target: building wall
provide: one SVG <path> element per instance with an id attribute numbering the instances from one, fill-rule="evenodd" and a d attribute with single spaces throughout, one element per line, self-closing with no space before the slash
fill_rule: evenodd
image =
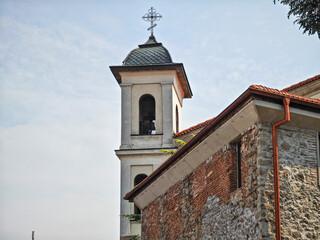
<path id="1" fill-rule="evenodd" d="M 230 144 L 221 149 L 200 165 L 190 174 L 186 178 L 172 186 L 168 191 L 157 198 L 143 210 L 142 225 L 142 239 L 258 239 L 274 239 L 275 235 L 273 175 L 273 162 L 271 125 L 264 125 L 256 124 L 241 135 L 242 173 L 242 187 L 237 190 L 236 179 L 236 153 L 234 145 Z M 317 144 L 318 132 L 284 126 L 278 130 L 278 139 L 279 148 L 282 236 L 286 239 L 320 239 L 319 231 L 320 221 L 320 196 L 317 181 L 317 163 L 318 159 Z"/>
<path id="2" fill-rule="evenodd" d="M 176 89 L 176 88 L 173 84 L 172 93 L 173 98 L 172 107 L 172 113 L 173 119 L 172 124 L 173 132 L 176 133 L 180 131 L 182 122 L 182 100 L 178 97 Z M 176 130 L 177 126 L 176 125 L 176 107 L 178 110 L 178 126 L 179 128 L 177 132 Z"/>
<path id="3" fill-rule="evenodd" d="M 317 145 L 318 137 L 318 132 L 314 131 L 290 127 L 283 125 L 278 129 L 279 163 L 280 197 L 281 219 L 281 227 L 283 239 L 320 239 L 320 191 L 317 183 L 318 179 L 317 167 L 319 154 Z M 259 157 L 261 168 L 261 187 L 262 191 L 261 208 L 264 213 L 261 218 L 263 239 L 275 239 L 274 213 L 273 166 L 272 142 L 271 138 L 272 134 L 271 130 L 271 126 L 261 126 Z"/>
<path id="4" fill-rule="evenodd" d="M 163 134 L 163 121 L 162 123 L 163 115 L 163 103 L 168 99 L 162 99 L 162 87 L 161 83 L 171 83 L 172 89 L 172 97 L 173 95 L 172 103 L 170 103 L 170 110 L 174 108 L 174 117 L 175 115 L 175 108 L 178 104 L 179 111 L 179 115 L 181 115 L 181 111 L 183 99 L 183 94 L 181 86 L 174 70 L 169 71 L 144 71 L 133 73 L 129 73 L 127 72 L 121 73 L 122 79 L 123 84 L 132 84 L 131 115 L 132 123 L 131 121 L 132 134 L 139 134 L 139 101 L 140 97 L 146 94 L 150 94 L 155 98 L 156 106 L 156 134 Z M 175 120 L 171 122 L 173 126 L 169 129 L 175 129 Z"/>
<path id="5" fill-rule="evenodd" d="M 307 84 L 300 86 L 297 88 L 290 91 L 290 92 L 295 94 L 312 98 L 319 98 L 320 96 L 320 79 L 317 79 L 317 80 L 310 82 Z"/>
<path id="6" fill-rule="evenodd" d="M 257 163 L 256 159 L 257 153 L 256 143 L 257 132 L 257 128 L 255 127 L 246 132 L 241 138 L 242 166 L 243 179 L 242 177 L 243 188 L 237 190 L 236 165 L 236 152 L 233 144 L 228 145 L 210 157 L 207 161 L 203 163 L 184 179 L 173 186 L 164 194 L 159 197 L 143 210 L 142 227 L 142 239 L 229 239 L 234 238 L 238 239 L 257 236 L 259 228 L 257 218 L 258 211 L 257 208 Z M 225 212 L 220 210 L 225 208 Z M 234 228 L 234 232 L 229 230 Z"/>
<path id="7" fill-rule="evenodd" d="M 120 150 L 116 153 L 121 162 L 121 214 L 132 214 L 134 211 L 134 205 L 122 199 L 125 194 L 133 189 L 133 180 L 137 174 L 143 173 L 148 175 L 167 159 L 168 155 L 160 153 L 160 148 L 175 148 L 173 141 L 173 130 L 176 126 L 175 117 L 175 110 L 178 105 L 181 126 L 181 113 L 182 109 L 183 93 L 175 70 L 169 70 L 167 71 L 150 71 L 124 72 L 120 73 L 122 81 L 121 85 L 122 89 L 122 137 Z M 139 102 L 141 97 L 146 94 L 151 94 L 155 100 L 155 124 L 156 134 L 152 135 L 139 135 Z M 133 221 L 129 221 L 126 217 L 121 217 L 120 224 L 120 236 L 126 236 L 140 234 L 140 224 Z"/>
<path id="8" fill-rule="evenodd" d="M 148 175 L 167 159 L 167 156 L 158 152 L 157 154 L 153 152 L 149 152 L 148 154 L 140 154 L 118 155 L 118 156 L 121 161 L 121 189 L 120 214 L 134 214 L 133 208 L 134 210 L 133 204 L 123 199 L 123 196 L 133 188 L 133 180 L 135 176 L 139 174 L 144 173 Z M 136 222 L 128 220 L 128 218 L 124 217 L 120 217 L 120 236 L 126 236 L 136 234 L 140 234 L 140 225 Z"/>
<path id="9" fill-rule="evenodd" d="M 153 96 L 155 100 L 155 125 L 156 133 L 158 134 L 162 134 L 163 130 L 162 129 L 162 103 L 161 84 L 157 83 L 154 83 L 150 84 L 142 84 L 136 85 L 135 83 L 132 87 L 132 102 L 131 100 L 132 108 L 132 134 L 139 134 L 139 101 L 142 96 L 147 94 Z"/>

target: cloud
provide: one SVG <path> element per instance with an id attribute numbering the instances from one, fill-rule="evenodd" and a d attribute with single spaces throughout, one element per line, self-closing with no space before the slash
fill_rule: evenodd
<path id="1" fill-rule="evenodd" d="M 0 22 L 0 164 L 0 239 L 30 239 L 31 230 L 36 230 L 36 238 L 51 239 L 117 239 L 119 231 L 119 160 L 115 157 L 113 149 L 117 149 L 120 143 L 120 89 L 107 66 L 120 64 L 130 50 L 146 39 L 145 23 L 137 21 L 149 6 L 139 1 L 127 1 L 119 3 L 100 1 L 87 3 L 76 1 L 13 1 L 3 1 L 1 5 Z M 319 73 L 318 40 L 301 34 L 286 18 L 286 12 L 277 9 L 272 3 L 240 4 L 217 2 L 198 4 L 189 1 L 183 5 L 160 0 L 155 6 L 164 17 L 156 30 L 157 39 L 167 47 L 175 62 L 183 62 L 194 94 L 193 99 L 184 101 L 183 122 L 184 128 L 217 115 L 251 84 L 261 84 L 276 88 L 281 88 Z"/>
<path id="2" fill-rule="evenodd" d="M 117 47 L 103 38 L 92 35 L 87 31 L 65 24 L 59 26 L 57 31 L 47 29 L 33 25 L 25 24 L 4 16 L 1 21 L 4 35 L 2 42 L 4 53 L 1 62 L 1 70 L 3 79 L 1 96 L 3 101 L 1 110 L 8 119 L 2 119 L 3 122 L 13 124 L 17 123 L 21 124 L 22 120 L 32 120 L 37 118 L 41 115 L 47 116 L 50 111 L 57 113 L 66 110 L 66 117 L 71 109 L 60 109 L 68 106 L 68 103 L 78 106 L 82 106 L 93 100 L 110 101 L 118 101 L 120 98 L 113 97 L 115 92 L 120 92 L 115 80 L 111 79 L 111 75 L 106 67 L 108 62 L 116 56 Z M 62 121 L 66 119 L 62 117 Z"/>
<path id="3" fill-rule="evenodd" d="M 103 120 L 76 125 L 64 125 L 58 124 L 42 126 L 32 126 L 28 125 L 18 126 L 1 130 L 1 147 L 0 151 L 1 165 L 1 202 L 0 206 L 1 212 L 0 225 L 2 230 L 8 231 L 17 239 L 22 238 L 23 234 L 35 229 L 47 239 L 68 239 L 73 238 L 84 239 L 88 236 L 95 236 L 99 239 L 111 237 L 106 233 L 112 232 L 118 227 L 117 220 L 119 216 L 119 181 L 114 181 L 110 184 L 111 179 L 118 179 L 119 169 L 119 163 L 115 158 L 112 149 L 116 148 L 117 136 L 119 129 L 106 129 L 109 124 L 116 125 L 115 119 Z M 4 236 L 3 239 L 11 239 Z"/>
<path id="4" fill-rule="evenodd" d="M 79 27 L 64 23 L 52 28 L 22 22 L 9 16 L 1 15 L 1 73 L 2 77 L 1 96 L 1 119 L 0 156 L 1 196 L 0 239 L 21 239 L 29 238 L 32 230 L 36 231 L 37 237 L 49 239 L 117 239 L 119 230 L 119 163 L 112 150 L 118 148 L 120 132 L 120 103 L 119 88 L 106 66 L 117 57 L 119 46 L 105 39 Z"/>

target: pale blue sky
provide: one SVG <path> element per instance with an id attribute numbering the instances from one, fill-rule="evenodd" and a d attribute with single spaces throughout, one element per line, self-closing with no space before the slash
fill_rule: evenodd
<path id="1" fill-rule="evenodd" d="M 150 34 L 146 30 L 149 25 L 140 18 L 153 5 L 163 17 L 155 30 L 155 36 L 170 52 L 174 62 L 183 62 L 195 97 L 183 103 L 183 128 L 216 116 L 253 83 L 280 89 L 320 73 L 320 44 L 316 36 L 303 35 L 299 27 L 286 18 L 288 8 L 279 4 L 274 5 L 272 0 L 258 1 L 169 1 L 165 0 L 149 1 L 0 1 L 0 74 L 1 80 L 0 113 L 0 239 L 9 240 L 31 239 L 32 230 L 36 231 L 36 239 L 56 240 L 73 239 L 118 239 L 119 225 L 119 162 L 112 151 L 120 145 L 120 89 L 107 66 L 120 65 L 130 50 L 145 42 Z"/>

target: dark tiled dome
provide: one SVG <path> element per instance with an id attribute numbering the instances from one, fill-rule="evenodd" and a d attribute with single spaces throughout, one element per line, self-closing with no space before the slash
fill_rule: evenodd
<path id="1" fill-rule="evenodd" d="M 158 43 L 153 35 L 151 35 L 146 43 L 139 45 L 139 48 L 137 48 L 131 51 L 123 62 L 123 66 L 134 66 L 149 65 L 168 64 L 172 63 L 172 60 L 170 55 L 168 51 L 165 47 L 163 47 L 162 43 Z"/>

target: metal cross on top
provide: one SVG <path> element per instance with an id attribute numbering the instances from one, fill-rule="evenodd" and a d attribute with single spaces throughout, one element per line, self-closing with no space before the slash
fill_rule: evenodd
<path id="1" fill-rule="evenodd" d="M 151 26 L 147 29 L 148 31 L 151 30 L 151 34 L 153 37 L 153 28 L 157 26 L 158 25 L 153 22 L 160 20 L 163 17 L 158 13 L 157 13 L 155 9 L 152 7 L 147 11 L 149 12 L 145 14 L 142 18 L 143 20 L 148 21 L 151 23 Z"/>

